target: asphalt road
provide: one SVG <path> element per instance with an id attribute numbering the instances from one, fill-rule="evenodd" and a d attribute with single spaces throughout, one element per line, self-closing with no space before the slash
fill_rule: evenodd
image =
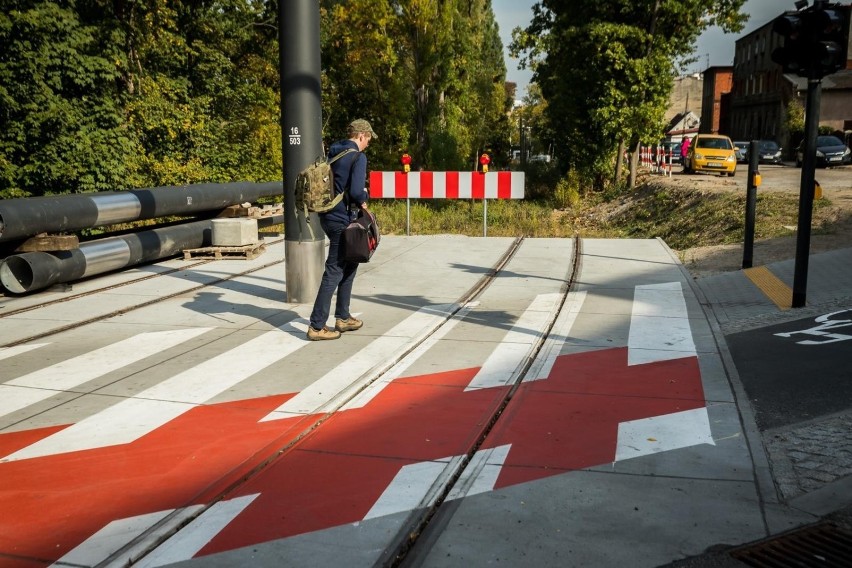
<path id="1" fill-rule="evenodd" d="M 852 308 L 729 335 L 726 338 L 744 387 L 755 409 L 758 426 L 762 431 L 816 419 L 852 408 L 852 382 L 850 378 L 850 350 L 852 346 Z"/>

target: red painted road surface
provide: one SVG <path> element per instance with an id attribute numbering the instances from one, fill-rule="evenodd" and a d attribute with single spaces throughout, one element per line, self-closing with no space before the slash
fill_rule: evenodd
<path id="1" fill-rule="evenodd" d="M 286 395 L 197 407 L 132 444 L 0 464 L 0 552 L 14 555 L 0 558 L 2 568 L 45 567 L 63 556 L 114 520 L 194 505 L 207 505 L 224 494 L 226 500 L 256 495 L 247 507 L 195 555 L 200 556 L 363 520 L 403 466 L 467 454 L 505 393 L 506 387 L 464 391 L 479 369 L 475 368 L 395 380 L 365 407 L 339 412 L 245 483 L 236 482 L 303 431 L 316 417 L 258 422 L 293 395 Z M 523 383 L 481 449 L 512 445 L 493 488 L 504 487 L 615 461 L 618 423 L 705 407 L 696 356 L 627 367 L 627 347 L 560 356 L 547 379 Z M 0 435 L 0 450 L 5 456 L 63 428 L 59 427 Z"/>

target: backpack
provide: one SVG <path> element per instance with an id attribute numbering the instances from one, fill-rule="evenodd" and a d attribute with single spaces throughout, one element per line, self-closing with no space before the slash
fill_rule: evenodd
<path id="1" fill-rule="evenodd" d="M 341 152 L 330 160 L 322 157 L 318 158 L 299 173 L 296 179 L 295 188 L 295 207 L 304 211 L 306 218 L 310 212 L 325 213 L 334 208 L 343 198 L 343 193 L 335 195 L 331 164 L 345 155 L 356 150 L 350 148 Z"/>

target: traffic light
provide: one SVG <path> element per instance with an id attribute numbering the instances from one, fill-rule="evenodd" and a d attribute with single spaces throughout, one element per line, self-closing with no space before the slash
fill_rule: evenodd
<path id="1" fill-rule="evenodd" d="M 785 12 L 773 22 L 773 32 L 784 37 L 784 45 L 772 52 L 772 60 L 781 65 L 785 73 L 794 73 L 802 77 L 821 78 L 846 67 L 850 21 L 850 6 L 835 4 L 831 5 L 822 0 L 816 0 L 813 6 L 802 10 Z"/>
<path id="2" fill-rule="evenodd" d="M 784 72 L 798 74 L 805 70 L 807 65 L 804 55 L 804 41 L 803 37 L 804 19 L 802 12 L 790 11 L 776 18 L 773 24 L 773 32 L 780 35 L 784 38 L 784 45 L 774 50 L 771 55 L 772 60 L 782 66 Z"/>
<path id="3" fill-rule="evenodd" d="M 835 5 L 816 11 L 813 15 L 813 21 L 817 36 L 813 54 L 817 72 L 820 77 L 834 73 L 846 68 L 850 22 L 850 6 Z"/>

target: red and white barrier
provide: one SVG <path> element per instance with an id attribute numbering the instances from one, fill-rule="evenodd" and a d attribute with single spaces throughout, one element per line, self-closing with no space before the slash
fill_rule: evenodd
<path id="1" fill-rule="evenodd" d="M 668 151 L 660 147 L 654 148 L 646 146 L 640 146 L 639 151 L 639 157 L 640 167 L 646 167 L 650 172 L 661 174 L 665 176 L 672 176 L 672 153 L 670 148 Z"/>
<path id="2" fill-rule="evenodd" d="M 510 171 L 489 172 L 485 173 L 468 171 L 442 172 L 419 171 L 406 173 L 395 171 L 387 172 L 371 171 L 369 177 L 369 193 L 371 198 L 458 199 L 522 199 L 524 195 L 524 172 Z"/>

